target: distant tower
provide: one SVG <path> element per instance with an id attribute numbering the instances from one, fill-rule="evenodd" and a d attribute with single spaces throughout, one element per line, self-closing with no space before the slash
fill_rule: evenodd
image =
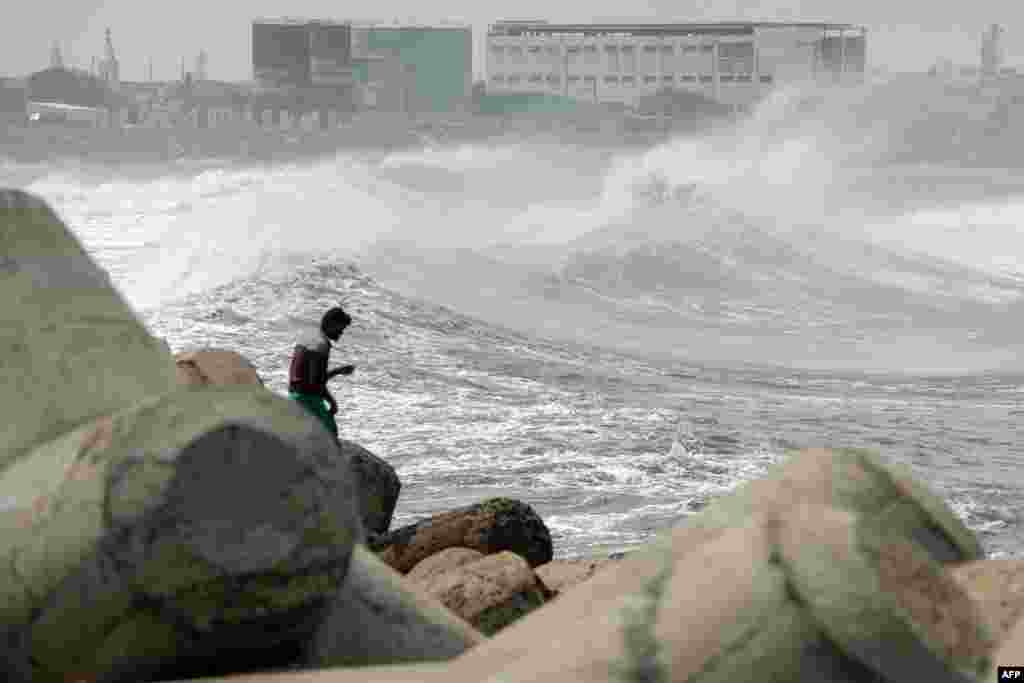
<path id="1" fill-rule="evenodd" d="M 991 78 L 997 76 L 1001 67 L 1003 58 L 1001 42 L 1001 37 L 1003 32 L 1003 28 L 996 24 L 992 24 L 989 29 L 983 37 L 981 49 L 981 74 L 983 78 L 987 77 Z"/>
<path id="2" fill-rule="evenodd" d="M 51 53 L 50 67 L 57 69 L 64 68 L 64 62 L 61 50 L 59 44 L 55 41 L 52 48 Z"/>
<path id="3" fill-rule="evenodd" d="M 100 65 L 100 78 L 106 82 L 112 90 L 117 90 L 120 84 L 119 73 L 119 63 L 112 43 L 111 30 L 107 28 L 105 34 L 105 54 Z"/>
<path id="4" fill-rule="evenodd" d="M 195 73 L 194 78 L 198 81 L 202 81 L 207 80 L 207 67 L 208 59 L 206 51 L 201 49 L 196 59 Z"/>

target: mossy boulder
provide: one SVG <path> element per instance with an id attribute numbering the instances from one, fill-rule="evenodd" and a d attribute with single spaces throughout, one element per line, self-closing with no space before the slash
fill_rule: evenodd
<path id="1" fill-rule="evenodd" d="M 124 299 L 115 291 L 106 272 L 96 264 L 80 243 L 44 201 L 23 192 L 0 189 L 0 396 L 6 414 L 0 424 L 0 469 L 13 464 L 40 444 L 47 443 L 92 420 L 112 414 L 137 401 L 176 389 L 174 361 L 161 343 L 146 330 Z"/>
<path id="2" fill-rule="evenodd" d="M 313 635 L 306 643 L 302 656 L 293 664 L 293 668 L 318 669 L 333 667 L 362 667 L 403 663 L 444 661 L 457 657 L 485 640 L 482 634 L 436 599 L 418 589 L 361 544 L 356 544 L 350 570 L 343 587 L 331 598 L 322 621 Z"/>
<path id="3" fill-rule="evenodd" d="M 527 504 L 510 498 L 493 498 L 476 504 L 439 514 L 393 531 L 373 541 L 370 547 L 387 563 L 402 573 L 406 573 L 422 560 L 446 548 L 463 547 L 475 550 L 487 555 L 507 550 L 523 557 L 533 568 L 552 560 L 553 550 L 550 532 L 538 514 Z"/>
<path id="4" fill-rule="evenodd" d="M 351 464 L 358 494 L 360 514 L 368 536 L 373 539 L 388 533 L 401 489 L 401 482 L 394 468 L 384 460 L 357 443 L 342 439 L 339 442 L 343 457 Z"/>
<path id="5" fill-rule="evenodd" d="M 814 503 L 853 511 L 880 528 L 890 530 L 916 542 L 939 562 L 953 564 L 984 558 L 984 552 L 977 538 L 939 497 L 918 481 L 906 466 L 882 459 L 877 453 L 866 449 L 844 448 L 830 449 L 816 448 L 796 452 L 770 470 L 765 476 L 746 483 L 716 500 L 701 512 L 687 519 L 681 526 L 708 530 L 722 529 L 741 524 L 753 514 L 780 511 L 797 503 Z"/>
<path id="6" fill-rule="evenodd" d="M 778 512 L 757 515 L 694 548 L 675 549 L 669 537 L 661 538 L 510 626 L 453 662 L 451 680 L 568 681 L 692 681 L 696 683 L 787 681 L 798 683 L 866 683 L 870 681 L 938 680 L 953 683 L 982 680 L 993 642 L 973 601 L 919 545 L 885 532 L 850 512 L 814 505 L 797 505 Z M 611 595 L 602 578 L 617 570 L 642 577 L 639 582 Z"/>
<path id="7" fill-rule="evenodd" d="M 252 653 L 284 645 L 311 632 L 326 601 L 343 586 L 355 540 L 361 534 L 352 479 L 331 438 L 308 420 L 298 407 L 262 389 L 226 387 L 198 392 L 186 390 L 149 400 L 43 445 L 0 474 L 0 492 L 11 507 L 0 519 L 0 557 L 7 572 L 0 584 L 0 624 L 20 645 L 5 661 L 32 661 L 33 683 L 87 674 L 104 681 L 137 680 L 180 665 L 179 657 L 199 651 Z M 234 660 L 241 668 L 247 657 Z"/>

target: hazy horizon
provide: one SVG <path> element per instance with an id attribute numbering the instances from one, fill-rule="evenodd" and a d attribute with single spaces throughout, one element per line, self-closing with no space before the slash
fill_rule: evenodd
<path id="1" fill-rule="evenodd" d="M 438 22 L 446 19 L 472 25 L 474 33 L 474 77 L 482 76 L 481 44 L 488 24 L 502 18 L 528 18 L 582 22 L 633 19 L 642 21 L 785 20 L 822 21 L 857 24 L 868 27 L 868 65 L 895 71 L 923 71 L 943 56 L 959 64 L 977 64 L 981 35 L 990 23 L 1000 23 L 1005 28 L 1004 47 L 1007 65 L 1024 62 L 1024 7 L 997 0 L 980 0 L 968 6 L 937 6 L 913 0 L 897 5 L 869 0 L 855 8 L 830 0 L 756 4 L 740 0 L 680 4 L 654 1 L 635 5 L 627 16 L 614 3 L 591 3 L 574 11 L 574 3 L 564 3 L 552 12 L 550 4 L 530 1 L 516 4 L 515 11 L 503 5 L 450 0 L 432 5 L 429 12 L 410 0 L 386 0 L 374 4 L 376 12 L 352 11 L 322 0 L 297 0 L 288 4 L 259 0 L 237 7 L 185 0 L 165 5 L 131 3 L 126 0 L 87 0 L 73 5 L 44 0 L 9 11 L 9 20 L 0 25 L 0 76 L 23 76 L 48 66 L 53 43 L 60 44 L 66 64 L 88 68 L 93 57 L 102 56 L 105 29 L 110 26 L 124 80 L 145 80 L 151 59 L 155 80 L 177 79 L 184 58 L 186 71 L 192 71 L 199 50 L 207 51 L 210 78 L 226 80 L 251 79 L 250 22 L 259 17 L 287 16 L 338 19 Z"/>

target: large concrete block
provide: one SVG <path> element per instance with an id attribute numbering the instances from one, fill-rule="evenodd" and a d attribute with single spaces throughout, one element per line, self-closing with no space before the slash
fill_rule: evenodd
<path id="1" fill-rule="evenodd" d="M 167 394 L 94 422 L 37 448 L 0 473 L 0 499 L 7 502 L 0 526 L 0 625 L 15 644 L 0 666 L 30 661 L 34 683 L 66 680 L 73 675 L 103 681 L 135 681 L 165 670 L 203 673 L 215 656 L 233 660 L 237 669 L 245 670 L 245 654 L 284 645 L 289 638 L 303 640 L 316 628 L 325 603 L 343 584 L 355 541 L 361 533 L 351 472 L 331 438 L 308 419 L 299 407 L 258 387 L 229 387 Z M 13 667 L 4 680 L 18 681 Z M 211 653 L 206 661 L 195 652 Z"/>
<path id="2" fill-rule="evenodd" d="M 172 357 L 146 329 L 111 284 L 108 276 L 89 256 L 79 241 L 44 202 L 21 191 L 0 190 L 0 404 L 4 405 L 5 419 L 0 422 L 0 469 L 12 463 L 36 446 L 55 438 L 89 420 L 114 413 L 136 401 L 174 389 L 175 369 Z"/>
<path id="3" fill-rule="evenodd" d="M 428 662 L 453 659 L 485 640 L 484 636 L 434 598 L 418 589 L 361 544 L 357 544 L 349 573 L 344 586 L 332 598 L 323 621 L 308 644 L 308 648 L 299 665 L 306 669 L 342 666 L 359 667 L 414 662 Z"/>

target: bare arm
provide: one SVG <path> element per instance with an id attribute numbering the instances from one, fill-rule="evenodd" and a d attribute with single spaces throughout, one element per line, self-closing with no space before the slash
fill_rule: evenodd
<path id="1" fill-rule="evenodd" d="M 342 375 L 351 375 L 355 369 L 355 365 L 344 365 L 333 369 L 329 371 L 327 376 L 328 380 L 332 379 L 337 376 Z"/>

